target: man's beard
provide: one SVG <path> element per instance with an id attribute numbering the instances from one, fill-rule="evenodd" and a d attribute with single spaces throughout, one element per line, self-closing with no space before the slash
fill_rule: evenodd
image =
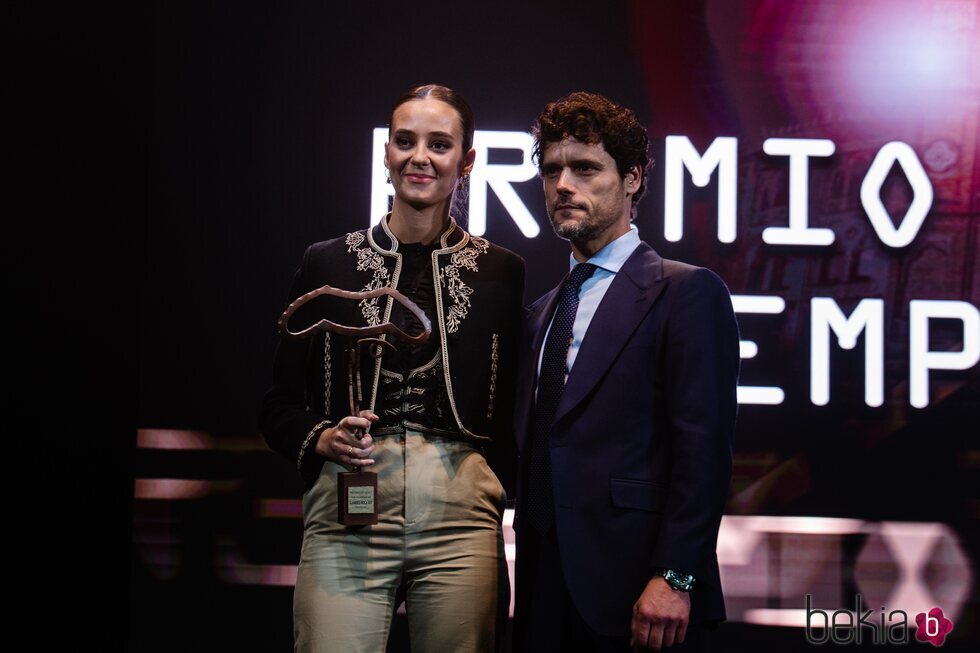
<path id="1" fill-rule="evenodd" d="M 560 223 L 555 220 L 553 213 L 550 217 L 553 230 L 558 237 L 575 243 L 586 242 L 596 239 L 611 224 L 589 213 L 585 220 L 577 221 L 567 221 Z"/>

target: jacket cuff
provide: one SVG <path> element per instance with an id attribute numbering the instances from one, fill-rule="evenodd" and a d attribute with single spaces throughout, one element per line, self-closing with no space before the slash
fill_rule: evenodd
<path id="1" fill-rule="evenodd" d="M 331 424 L 331 420 L 323 420 L 314 426 L 307 434 L 299 449 L 296 464 L 298 470 L 302 470 L 303 461 L 307 454 L 307 451 L 310 447 L 316 437 Z"/>
<path id="2" fill-rule="evenodd" d="M 315 444 L 322 432 L 332 424 L 332 420 L 323 420 L 315 425 L 307 434 L 300 446 L 297 457 L 296 464 L 297 469 L 304 481 L 304 485 L 308 488 L 314 483 L 325 458 L 315 453 Z"/>

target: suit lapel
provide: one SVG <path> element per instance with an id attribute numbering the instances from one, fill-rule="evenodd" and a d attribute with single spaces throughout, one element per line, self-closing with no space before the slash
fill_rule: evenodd
<path id="1" fill-rule="evenodd" d="M 533 408 L 538 363 L 546 329 L 557 304 L 561 284 L 542 297 L 533 305 L 527 316 L 527 323 L 524 336 L 530 343 L 529 349 L 525 349 L 519 361 L 517 396 L 515 411 L 516 436 L 518 447 L 522 452 L 527 439 L 527 432 L 530 427 L 530 415 Z"/>
<path id="2" fill-rule="evenodd" d="M 641 242 L 616 275 L 600 303 L 587 331 L 564 389 L 555 417 L 555 424 L 586 397 L 623 349 L 643 318 L 660 295 L 668 281 L 662 277 L 662 259 L 649 245 Z M 542 337 L 538 336 L 536 343 L 539 352 Z"/>

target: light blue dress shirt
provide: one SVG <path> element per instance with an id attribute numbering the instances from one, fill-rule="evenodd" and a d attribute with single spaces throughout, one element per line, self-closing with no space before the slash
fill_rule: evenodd
<path id="1" fill-rule="evenodd" d="M 630 230 L 601 249 L 587 261 L 598 268 L 589 279 L 584 282 L 579 291 L 579 304 L 572 330 L 572 339 L 568 352 L 566 370 L 566 379 L 572 368 L 586 333 L 600 303 L 616 275 L 633 252 L 641 244 L 636 226 L 632 224 Z M 539 375 L 545 345 L 542 344 L 537 367 Z M 570 269 L 574 268 L 579 262 L 570 254 Z M 546 343 L 551 327 L 550 321 L 542 343 Z"/>

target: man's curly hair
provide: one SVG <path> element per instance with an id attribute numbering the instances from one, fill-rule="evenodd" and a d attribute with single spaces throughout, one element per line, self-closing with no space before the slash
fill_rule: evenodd
<path id="1" fill-rule="evenodd" d="M 531 129 L 535 140 L 532 155 L 540 170 L 543 151 L 550 144 L 559 142 L 569 137 L 584 143 L 594 144 L 601 142 L 605 149 L 616 162 L 619 175 L 623 177 L 635 166 L 639 166 L 641 171 L 641 182 L 637 192 L 631 197 L 634 207 L 646 190 L 649 140 L 645 129 L 639 122 L 631 110 L 616 104 L 601 95 L 585 92 L 575 92 L 546 106 Z"/>

